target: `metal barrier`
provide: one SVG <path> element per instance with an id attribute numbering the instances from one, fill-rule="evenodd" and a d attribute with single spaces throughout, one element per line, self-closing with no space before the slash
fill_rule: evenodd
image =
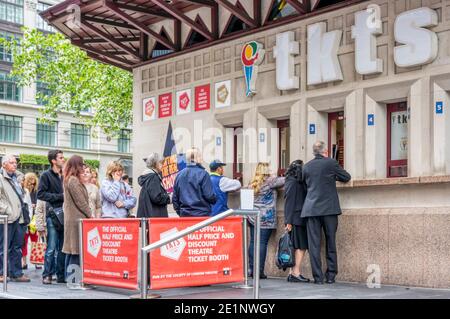
<path id="1" fill-rule="evenodd" d="M 259 287 L 260 251 L 260 214 L 259 210 L 237 210 L 229 209 L 229 210 L 201 222 L 176 233 L 142 248 L 141 251 L 141 299 L 147 299 L 148 281 L 147 269 L 148 265 L 147 257 L 152 250 L 157 249 L 167 244 L 199 230 L 209 225 L 233 215 L 248 216 L 256 216 L 255 224 L 254 245 L 254 258 L 253 281 L 254 298 L 259 300 Z M 244 250 L 244 275 L 245 281 L 243 287 L 248 286 L 248 264 L 247 247 L 245 245 Z M 245 229 L 244 234 L 244 243 L 246 245 L 247 237 L 247 221 L 244 217 L 244 225 Z M 142 236 L 144 241 L 147 235 L 143 232 Z"/>
<path id="2" fill-rule="evenodd" d="M 4 231 L 3 238 L 3 292 L 7 293 L 7 288 L 8 260 L 8 216 L 2 215 L 0 215 L 0 221 L 2 221 Z"/>

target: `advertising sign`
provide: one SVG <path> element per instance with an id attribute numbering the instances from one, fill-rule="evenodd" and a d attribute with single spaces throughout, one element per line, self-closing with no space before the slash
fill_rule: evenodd
<path id="1" fill-rule="evenodd" d="M 199 86 L 195 88 L 195 109 L 196 113 L 198 111 L 209 110 L 210 108 L 211 101 L 210 100 L 210 86 L 208 83 L 207 85 Z"/>
<path id="2" fill-rule="evenodd" d="M 147 121 L 156 119 L 156 99 L 155 97 L 151 97 L 149 98 L 143 99 L 143 105 L 142 103 L 143 111 L 143 121 Z"/>
<path id="3" fill-rule="evenodd" d="M 166 93 L 168 94 L 163 94 L 159 96 L 159 118 L 169 117 L 172 116 L 172 94 L 170 93 Z"/>

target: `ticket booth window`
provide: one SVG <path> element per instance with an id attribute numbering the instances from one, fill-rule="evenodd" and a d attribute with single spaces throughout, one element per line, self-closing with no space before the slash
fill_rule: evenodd
<path id="1" fill-rule="evenodd" d="M 344 126 L 345 128 L 344 121 L 344 112 L 337 112 L 328 114 L 328 144 L 329 156 L 337 161 L 342 168 L 344 165 Z"/>
<path id="2" fill-rule="evenodd" d="M 407 177 L 408 140 L 408 128 L 409 116 L 406 102 L 399 103 L 391 104 L 387 105 L 387 160 L 387 173 L 389 178 L 398 177 Z"/>
<path id="3" fill-rule="evenodd" d="M 243 167 L 244 157 L 243 146 L 244 142 L 243 137 L 243 128 L 241 127 L 236 127 L 234 130 L 234 145 L 233 147 L 234 151 L 233 160 L 233 177 L 234 179 L 238 179 L 242 181 Z"/>
<path id="4" fill-rule="evenodd" d="M 277 120 L 277 126 L 279 130 L 279 164 L 278 175 L 283 177 L 290 163 L 290 133 L 289 120 Z"/>

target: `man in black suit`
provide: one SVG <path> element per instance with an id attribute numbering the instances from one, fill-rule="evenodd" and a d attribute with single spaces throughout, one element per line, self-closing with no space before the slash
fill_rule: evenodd
<path id="1" fill-rule="evenodd" d="M 345 182 L 349 182 L 351 178 L 350 174 L 340 167 L 337 161 L 327 157 L 328 151 L 324 142 L 316 142 L 313 147 L 313 151 L 315 158 L 305 165 L 303 171 L 303 178 L 307 186 L 307 194 L 302 211 L 302 217 L 307 219 L 307 223 L 308 245 L 313 276 L 316 284 L 323 284 L 324 278 L 321 263 L 321 231 L 324 230 L 326 241 L 326 257 L 327 261 L 326 282 L 330 284 L 334 283 L 338 270 L 336 246 L 336 242 L 335 238 L 338 224 L 338 215 L 342 214 L 336 187 L 336 181 Z"/>

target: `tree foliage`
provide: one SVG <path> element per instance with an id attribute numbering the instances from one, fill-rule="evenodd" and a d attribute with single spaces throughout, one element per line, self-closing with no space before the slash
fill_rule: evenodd
<path id="1" fill-rule="evenodd" d="M 14 59 L 13 69 L 11 75 L 15 77 L 19 85 L 28 86 L 37 80 L 45 84 L 48 93 L 38 93 L 36 98 L 43 102 L 40 108 L 43 119 L 56 119 L 59 112 L 71 112 L 90 126 L 99 127 L 109 135 L 117 135 L 121 128 L 125 128 L 132 122 L 132 74 L 119 68 L 98 62 L 87 56 L 86 52 L 73 45 L 59 33 L 45 34 L 35 29 L 23 28 L 24 35 L 20 42 L 14 39 L 0 39 L 0 44 L 12 52 Z M 86 116 L 86 110 L 89 110 L 92 116 Z"/>

